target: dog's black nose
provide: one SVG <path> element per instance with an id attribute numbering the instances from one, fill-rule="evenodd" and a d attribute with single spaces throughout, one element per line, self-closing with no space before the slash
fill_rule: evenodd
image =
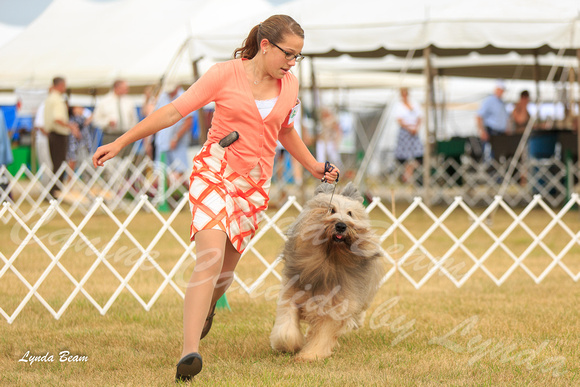
<path id="1" fill-rule="evenodd" d="M 335 230 L 340 233 L 346 231 L 347 227 L 348 226 L 344 223 L 340 222 L 335 224 Z"/>

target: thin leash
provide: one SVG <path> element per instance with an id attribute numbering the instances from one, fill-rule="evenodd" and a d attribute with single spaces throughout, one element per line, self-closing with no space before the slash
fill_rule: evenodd
<path id="1" fill-rule="evenodd" d="M 336 188 L 337 184 L 339 180 L 339 173 L 337 173 L 337 177 L 333 184 L 333 189 L 329 203 L 328 210 L 329 212 L 331 209 L 331 205 L 332 201 Z M 329 161 L 325 161 L 325 168 L 324 173 L 333 171 L 335 168 L 331 165 Z M 326 177 L 322 176 L 324 177 L 320 180 L 323 182 L 327 182 Z"/>

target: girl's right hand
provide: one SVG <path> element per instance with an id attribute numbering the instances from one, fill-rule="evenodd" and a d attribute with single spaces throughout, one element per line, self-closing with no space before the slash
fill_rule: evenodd
<path id="1" fill-rule="evenodd" d="M 317 162 L 313 173 L 312 171 L 313 176 L 324 181 L 328 183 L 334 183 L 338 179 L 340 171 L 334 164 L 330 164 L 330 168 L 328 171 L 326 168 L 326 163 Z"/>
<path id="2" fill-rule="evenodd" d="M 94 167 L 103 166 L 104 162 L 112 158 L 118 154 L 122 148 L 115 144 L 116 141 L 102 146 L 97 149 L 92 159 Z"/>

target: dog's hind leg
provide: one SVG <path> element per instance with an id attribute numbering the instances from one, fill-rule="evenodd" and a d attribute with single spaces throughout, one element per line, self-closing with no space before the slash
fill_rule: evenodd
<path id="1" fill-rule="evenodd" d="M 336 320 L 328 316 L 325 316 L 312 324 L 306 338 L 306 343 L 303 349 L 298 353 L 297 358 L 303 360 L 313 360 L 322 359 L 330 356 L 334 347 L 336 346 L 339 336 L 345 331 L 346 323 L 344 320 Z"/>
<path id="2" fill-rule="evenodd" d="M 271 345 L 274 350 L 286 352 L 297 352 L 304 346 L 304 336 L 300 329 L 300 317 L 298 308 L 291 300 L 292 294 L 281 295 L 281 296 L 278 302 L 277 313 L 275 323 L 270 338 Z"/>

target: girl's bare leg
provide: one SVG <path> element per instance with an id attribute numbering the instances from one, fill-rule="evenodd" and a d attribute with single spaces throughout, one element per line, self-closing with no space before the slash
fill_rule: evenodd
<path id="1" fill-rule="evenodd" d="M 225 253 L 221 273 L 218 281 L 215 287 L 214 292 L 212 299 L 212 305 L 218 301 L 220 297 L 224 294 L 231 284 L 232 284 L 233 280 L 234 271 L 239 261 L 241 254 L 236 250 L 227 238 Z"/>
<path id="2" fill-rule="evenodd" d="M 183 348 L 181 357 L 193 352 L 198 352 L 201 333 L 206 320 L 209 309 L 213 302 L 215 288 L 222 270 L 226 248 L 226 244 L 230 244 L 226 234 L 220 230 L 202 230 L 195 234 L 196 250 L 196 264 L 191 278 L 186 289 L 184 302 L 183 329 L 184 335 Z"/>

